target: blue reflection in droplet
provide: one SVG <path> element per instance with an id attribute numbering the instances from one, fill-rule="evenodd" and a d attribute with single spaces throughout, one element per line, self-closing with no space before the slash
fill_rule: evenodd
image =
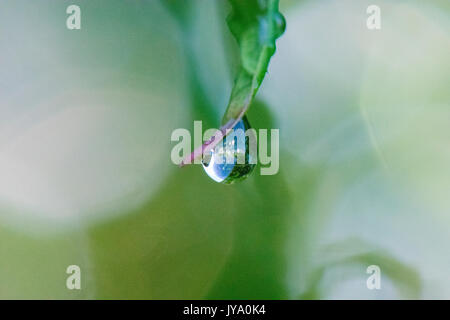
<path id="1" fill-rule="evenodd" d="M 212 150 L 211 149 L 210 159 L 204 159 L 203 164 L 203 168 L 210 178 L 217 182 L 229 184 L 245 179 L 254 169 L 256 161 L 250 151 L 249 138 L 245 134 L 246 131 L 251 128 L 246 117 L 245 117 L 232 129 L 237 133 L 234 135 L 230 134 L 226 137 Z M 245 163 L 238 163 L 238 158 L 241 157 L 245 158 Z M 254 132 L 250 131 L 249 130 L 248 135 L 254 135 Z M 254 140 L 256 143 L 256 138 Z"/>

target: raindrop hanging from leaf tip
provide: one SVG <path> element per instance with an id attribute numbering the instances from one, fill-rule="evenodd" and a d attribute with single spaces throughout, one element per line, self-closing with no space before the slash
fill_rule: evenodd
<path id="1" fill-rule="evenodd" d="M 245 115 L 243 118 L 219 144 L 215 148 L 211 150 L 209 155 L 205 156 L 202 162 L 203 167 L 208 176 L 215 181 L 220 183 L 229 184 L 246 179 L 251 173 L 256 165 L 256 135 L 254 130 L 249 130 L 251 127 Z"/>

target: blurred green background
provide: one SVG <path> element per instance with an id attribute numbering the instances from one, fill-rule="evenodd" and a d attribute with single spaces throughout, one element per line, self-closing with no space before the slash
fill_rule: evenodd
<path id="1" fill-rule="evenodd" d="M 277 50 L 248 119 L 255 128 L 279 128 L 281 149 L 280 172 L 274 176 L 260 176 L 258 168 L 248 180 L 231 186 L 217 184 L 207 177 L 199 165 L 180 169 L 170 161 L 171 133 L 175 128 L 193 128 L 193 120 L 204 120 L 204 128 L 218 126 L 227 103 L 238 62 L 237 47 L 224 21 L 230 9 L 226 0 L 48 1 L 1 0 L 0 5 L 0 283 L 0 298 L 81 299 L 361 299 L 450 298 L 450 213 L 450 6 L 447 0 L 418 1 L 312 0 L 281 0 L 280 9 L 287 21 L 286 33 L 277 41 Z M 366 9 L 371 3 L 381 6 L 382 30 L 373 31 L 366 29 Z M 66 29 L 66 7 L 72 3 L 81 6 L 82 30 Z M 66 266 L 78 264 L 82 272 L 82 290 L 66 289 Z M 381 267 L 381 290 L 366 289 L 366 268 L 373 264 Z"/>

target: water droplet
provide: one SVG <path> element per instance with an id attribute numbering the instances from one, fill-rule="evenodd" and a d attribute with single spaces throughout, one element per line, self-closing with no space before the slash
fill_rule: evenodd
<path id="1" fill-rule="evenodd" d="M 286 22 L 284 17 L 281 13 L 277 12 L 274 16 L 276 26 L 276 30 L 277 38 L 281 36 L 284 32 L 286 28 Z"/>
<path id="2" fill-rule="evenodd" d="M 210 153 L 210 155 L 204 157 L 202 164 L 205 171 L 214 181 L 221 183 L 229 184 L 243 180 L 248 177 L 256 165 L 256 136 L 254 130 L 247 130 L 251 128 L 245 115 L 243 118 L 234 128 Z M 250 147 L 253 141 L 254 146 Z"/>

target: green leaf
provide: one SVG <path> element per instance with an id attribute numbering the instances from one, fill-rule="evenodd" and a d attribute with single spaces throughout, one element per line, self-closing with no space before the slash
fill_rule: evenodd
<path id="1" fill-rule="evenodd" d="M 192 153 L 184 158 L 180 165 L 181 166 L 192 163 L 202 155 L 207 153 L 215 147 L 229 132 L 240 120 L 248 110 L 265 76 L 271 58 L 276 50 L 275 40 L 282 35 L 285 29 L 285 20 L 278 9 L 279 0 L 250 0 L 246 1 L 236 0 L 230 0 L 232 10 L 227 19 L 230 30 L 238 42 L 240 49 L 240 65 L 231 94 L 228 106 L 222 121 L 221 134 L 219 138 L 215 139 L 215 135 L 201 146 L 197 147 Z"/>
<path id="2" fill-rule="evenodd" d="M 265 76 L 271 58 L 275 52 L 276 48 L 275 41 L 284 32 L 285 26 L 285 21 L 278 9 L 278 0 L 267 0 L 263 1 L 253 0 L 246 1 L 234 0 L 230 0 L 232 11 L 228 18 L 228 23 L 230 30 L 239 44 L 241 64 L 232 91 L 228 107 L 223 119 L 223 124 L 227 123 L 231 120 L 236 120 L 241 118 L 249 108 Z"/>

